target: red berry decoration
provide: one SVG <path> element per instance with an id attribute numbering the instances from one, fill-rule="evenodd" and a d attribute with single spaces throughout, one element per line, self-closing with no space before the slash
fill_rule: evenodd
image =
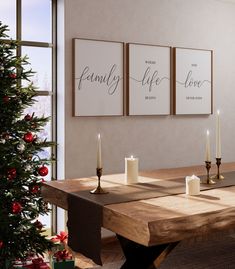
<path id="1" fill-rule="evenodd" d="M 2 249 L 4 244 L 3 241 L 0 240 L 0 249 Z"/>
<path id="2" fill-rule="evenodd" d="M 46 176 L 48 173 L 48 168 L 45 166 L 43 166 L 39 168 L 38 171 L 39 175 L 42 176 Z"/>
<path id="3" fill-rule="evenodd" d="M 32 116 L 28 114 L 23 118 L 27 121 L 30 121 L 32 118 Z"/>
<path id="4" fill-rule="evenodd" d="M 13 202 L 12 205 L 12 212 L 13 214 L 17 214 L 21 212 L 22 210 L 22 205 L 18 202 Z"/>
<path id="5" fill-rule="evenodd" d="M 8 179 L 12 180 L 12 179 L 16 178 L 17 174 L 17 172 L 15 168 L 9 168 L 7 171 L 7 173 Z"/>
<path id="6" fill-rule="evenodd" d="M 32 133 L 31 132 L 27 132 L 24 136 L 23 138 L 26 143 L 31 143 L 34 139 L 34 137 Z"/>

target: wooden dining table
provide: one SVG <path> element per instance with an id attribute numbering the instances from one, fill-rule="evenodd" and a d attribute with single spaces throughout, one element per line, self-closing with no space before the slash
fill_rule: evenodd
<path id="1" fill-rule="evenodd" d="M 221 165 L 221 173 L 225 175 L 224 181 L 226 182 L 226 173 L 234 173 L 234 186 L 217 187 L 216 183 L 212 189 L 201 191 L 200 195 L 196 196 L 189 196 L 184 193 L 134 201 L 104 205 L 102 226 L 116 234 L 122 247 L 126 260 L 121 269 L 133 268 L 142 269 L 153 268 L 157 268 L 160 264 L 174 248 L 179 242 L 185 239 L 214 232 L 228 230 L 235 227 L 235 162 L 225 163 Z M 48 202 L 64 209 L 68 211 L 68 197 L 69 193 L 84 190 L 88 191 L 94 188 L 97 183 L 97 177 L 88 177 L 75 179 L 57 180 L 44 183 L 42 189 L 42 196 Z M 200 177 L 204 177 L 207 172 L 204 165 L 186 167 L 161 169 L 149 171 L 143 171 L 139 173 L 139 183 L 149 183 L 159 181 L 173 181 L 194 174 Z M 102 187 L 106 188 L 118 186 L 125 184 L 125 178 L 124 174 L 103 175 L 101 181 Z M 216 174 L 217 167 L 212 164 L 211 174 Z"/>

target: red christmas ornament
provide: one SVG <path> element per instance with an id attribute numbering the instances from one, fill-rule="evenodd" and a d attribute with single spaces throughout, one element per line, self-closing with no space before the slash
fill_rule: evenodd
<path id="1" fill-rule="evenodd" d="M 34 137 L 32 133 L 31 132 L 27 132 L 26 135 L 25 133 L 23 138 L 26 143 L 29 143 L 33 141 L 34 139 Z"/>
<path id="2" fill-rule="evenodd" d="M 22 210 L 22 205 L 18 202 L 13 202 L 12 205 L 12 212 L 13 214 L 17 214 L 21 212 Z"/>
<path id="3" fill-rule="evenodd" d="M 35 227 L 40 230 L 43 228 L 43 224 L 39 221 L 37 219 L 34 223 Z"/>
<path id="4" fill-rule="evenodd" d="M 10 73 L 9 76 L 10 78 L 15 79 L 17 77 L 16 73 Z"/>
<path id="5" fill-rule="evenodd" d="M 7 173 L 8 179 L 12 180 L 12 179 L 16 178 L 17 174 L 17 172 L 15 168 L 9 168 L 7 171 Z"/>
<path id="6" fill-rule="evenodd" d="M 0 249 L 3 248 L 4 243 L 2 242 L 4 241 L 0 240 Z"/>
<path id="7" fill-rule="evenodd" d="M 4 96 L 3 98 L 3 102 L 6 103 L 8 103 L 10 99 L 9 96 Z"/>
<path id="8" fill-rule="evenodd" d="M 27 121 L 30 121 L 32 118 L 32 116 L 28 114 L 23 118 Z"/>
<path id="9" fill-rule="evenodd" d="M 39 186 L 37 185 L 33 186 L 31 189 L 31 193 L 36 194 L 39 190 Z"/>
<path id="10" fill-rule="evenodd" d="M 38 171 L 39 175 L 42 176 L 46 176 L 48 173 L 48 168 L 45 166 L 43 166 L 39 168 Z"/>

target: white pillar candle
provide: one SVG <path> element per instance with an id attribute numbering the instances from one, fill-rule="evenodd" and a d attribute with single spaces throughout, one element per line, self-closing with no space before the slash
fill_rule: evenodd
<path id="1" fill-rule="evenodd" d="M 134 158 L 132 155 L 130 158 L 125 158 L 125 176 L 126 184 L 131 184 L 138 183 L 138 158 Z"/>
<path id="2" fill-rule="evenodd" d="M 210 134 L 208 129 L 207 131 L 206 144 L 206 148 L 205 161 L 211 161 L 210 145 Z"/>
<path id="3" fill-rule="evenodd" d="M 200 195 L 200 178 L 199 178 L 194 175 L 190 176 L 188 176 L 185 178 L 186 184 L 186 194 L 189 195 Z"/>
<path id="4" fill-rule="evenodd" d="M 97 143 L 97 168 L 102 168 L 102 163 L 101 148 L 101 138 L 100 134 L 98 134 Z"/>
<path id="5" fill-rule="evenodd" d="M 221 141 L 220 126 L 220 112 L 221 111 L 217 110 L 216 121 L 216 158 L 221 158 Z"/>

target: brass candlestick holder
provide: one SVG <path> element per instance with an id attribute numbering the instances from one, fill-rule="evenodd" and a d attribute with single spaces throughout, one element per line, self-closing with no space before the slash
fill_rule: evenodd
<path id="1" fill-rule="evenodd" d="M 216 179 L 223 180 L 224 178 L 225 177 L 221 175 L 220 172 L 221 158 L 216 158 L 217 172 L 218 173 L 211 178 Z"/>
<path id="2" fill-rule="evenodd" d="M 210 176 L 211 161 L 205 161 L 207 172 L 206 182 L 204 183 L 209 184 L 215 184 L 216 183 Z"/>
<path id="3" fill-rule="evenodd" d="M 103 189 L 102 188 L 100 184 L 100 179 L 102 175 L 102 168 L 96 168 L 96 172 L 98 179 L 98 186 L 93 190 L 89 192 L 92 194 L 106 194 L 109 192 Z"/>

